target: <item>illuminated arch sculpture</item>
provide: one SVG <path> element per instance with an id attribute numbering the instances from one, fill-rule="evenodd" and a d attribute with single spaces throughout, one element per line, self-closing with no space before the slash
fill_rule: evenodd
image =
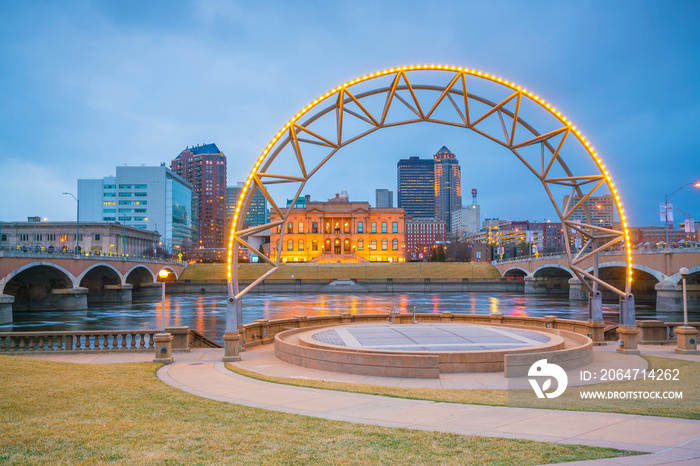
<path id="1" fill-rule="evenodd" d="M 602 321 L 598 285 L 620 296 L 622 326 L 634 326 L 634 299 L 631 293 L 632 263 L 629 234 L 621 201 L 611 177 L 598 155 L 577 128 L 550 104 L 531 92 L 507 80 L 475 70 L 444 65 L 418 65 L 387 69 L 351 80 L 321 95 L 289 120 L 271 140 L 257 160 L 246 180 L 235 210 L 228 250 L 228 283 L 227 334 L 235 333 L 242 322 L 241 297 L 278 269 L 281 253 L 274 261 L 251 246 L 247 240 L 251 235 L 285 223 L 294 205 L 281 209 L 269 193 L 272 184 L 287 183 L 296 186 L 294 199 L 298 198 L 308 180 L 341 148 L 381 128 L 420 122 L 429 122 L 469 129 L 507 148 L 539 179 L 564 227 L 565 246 L 571 269 L 589 292 L 593 320 Z M 597 269 L 590 273 L 582 268 L 582 262 L 618 242 L 623 240 L 627 254 L 626 285 L 623 291 L 598 278 Z M 620 231 L 594 225 L 585 201 L 601 187 L 612 195 L 622 227 Z M 244 289 L 240 290 L 237 278 L 238 250 L 242 245 L 273 267 Z M 256 186 L 265 197 L 280 219 L 264 225 L 243 229 L 243 221 Z M 563 159 L 570 152 L 580 159 L 585 158 L 591 169 L 580 174 L 574 172 Z M 564 187 L 576 199 L 572 205 L 558 205 L 551 190 Z M 282 159 L 295 161 L 292 172 L 276 173 L 274 167 Z M 478 94 L 481 89 L 501 96 L 494 100 Z M 585 221 L 571 219 L 576 210 L 585 212 Z M 577 251 L 572 250 L 570 242 L 579 237 L 581 246 Z M 314 153 L 316 160 L 310 164 L 307 152 Z M 280 245 L 285 232 L 281 229 Z M 538 123 L 530 121 L 531 113 Z"/>

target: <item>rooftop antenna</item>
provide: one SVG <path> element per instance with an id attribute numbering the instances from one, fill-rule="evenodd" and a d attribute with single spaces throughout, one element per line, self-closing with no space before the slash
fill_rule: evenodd
<path id="1" fill-rule="evenodd" d="M 477 190 L 474 186 L 471 191 L 472 197 L 473 205 L 477 205 Z"/>

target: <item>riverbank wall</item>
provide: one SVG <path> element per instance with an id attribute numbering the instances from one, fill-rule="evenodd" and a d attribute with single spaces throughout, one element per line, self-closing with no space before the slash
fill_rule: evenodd
<path id="1" fill-rule="evenodd" d="M 350 293 L 354 294 L 367 293 L 435 292 L 505 292 L 524 293 L 524 282 L 507 279 L 448 279 L 444 280 L 422 279 L 388 279 L 352 280 L 314 280 L 302 279 L 280 280 L 265 280 L 253 289 L 250 293 Z M 205 294 L 210 293 L 227 293 L 226 280 L 179 280 L 181 281 L 166 284 L 166 292 L 171 293 Z M 240 285 L 241 289 L 251 283 L 241 281 Z"/>

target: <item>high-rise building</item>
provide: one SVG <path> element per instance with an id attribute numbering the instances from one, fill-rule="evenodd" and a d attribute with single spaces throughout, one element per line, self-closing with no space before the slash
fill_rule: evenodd
<path id="1" fill-rule="evenodd" d="M 614 219 L 614 204 L 612 195 L 606 195 L 595 197 L 589 197 L 584 203 L 588 209 L 590 216 L 590 223 L 595 226 L 608 227 L 612 227 Z M 589 223 L 586 218 L 585 211 L 582 203 L 573 213 L 568 219 L 584 223 Z M 569 197 L 564 197 L 564 204 L 568 204 L 568 208 L 572 208 L 579 202 L 580 198 L 575 196 Z"/>
<path id="2" fill-rule="evenodd" d="M 397 164 L 397 193 L 398 207 L 404 209 L 407 217 L 420 218 L 435 218 L 435 180 L 434 161 L 431 159 L 421 159 L 416 156 L 408 159 L 401 159 Z"/>
<path id="3" fill-rule="evenodd" d="M 126 226 L 157 231 L 161 234 L 162 248 L 176 254 L 181 247 L 190 245 L 193 233 L 192 216 L 192 185 L 163 165 L 154 167 L 138 166 L 116 166 L 116 176 L 109 176 L 102 179 L 78 179 L 79 215 L 81 222 L 120 222 Z M 117 242 L 113 253 L 121 253 Z"/>
<path id="4" fill-rule="evenodd" d="M 376 208 L 393 208 L 393 192 L 387 189 L 376 189 L 375 193 L 376 199 L 375 204 Z"/>
<path id="5" fill-rule="evenodd" d="M 452 234 L 462 239 L 475 234 L 479 232 L 481 228 L 480 211 L 480 205 L 468 205 L 452 212 Z"/>
<path id="6" fill-rule="evenodd" d="M 435 213 L 435 217 L 446 222 L 447 231 L 450 232 L 452 224 L 452 212 L 462 208 L 461 189 L 461 169 L 455 155 L 444 146 L 433 156 L 434 164 Z"/>
<path id="7" fill-rule="evenodd" d="M 197 231 L 197 243 L 199 248 L 206 249 L 212 248 L 217 249 L 225 248 L 227 235 L 226 214 L 227 162 L 226 157 L 214 143 L 186 147 L 171 163 L 171 169 L 193 185 L 193 208 L 196 217 Z"/>
<path id="8" fill-rule="evenodd" d="M 244 220 L 244 226 L 249 227 L 261 225 L 267 223 L 267 200 L 259 189 L 255 188 L 247 211 Z M 227 220 L 228 228 L 230 228 L 241 191 L 244 186 L 244 182 L 238 182 L 236 186 L 227 186 Z"/>

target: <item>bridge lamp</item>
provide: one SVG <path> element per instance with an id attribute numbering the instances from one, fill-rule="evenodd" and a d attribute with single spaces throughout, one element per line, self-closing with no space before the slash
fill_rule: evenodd
<path id="1" fill-rule="evenodd" d="M 686 267 L 682 267 L 679 271 L 682 278 L 683 305 L 684 317 L 684 327 L 688 327 L 687 301 L 686 288 L 686 278 L 689 272 Z"/>
<path id="2" fill-rule="evenodd" d="M 165 281 L 169 275 L 169 271 L 166 269 L 161 269 L 158 274 L 158 277 L 161 278 L 162 288 L 162 299 L 161 316 L 162 318 L 161 333 L 165 333 Z"/>

